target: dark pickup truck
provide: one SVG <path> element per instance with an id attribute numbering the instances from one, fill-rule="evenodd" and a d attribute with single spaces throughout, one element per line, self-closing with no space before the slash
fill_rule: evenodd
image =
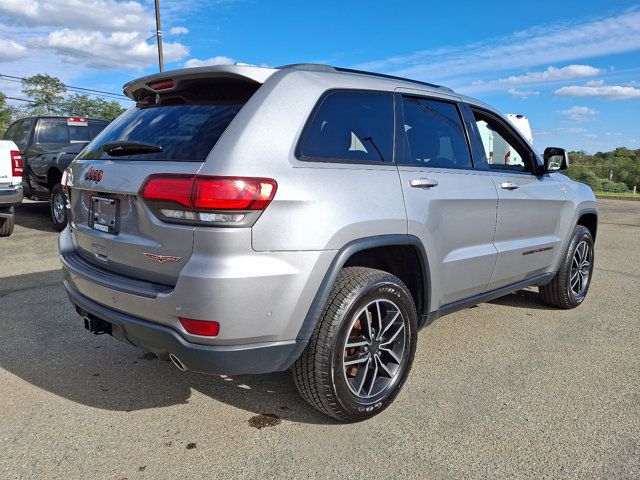
<path id="1" fill-rule="evenodd" d="M 105 120 L 79 117 L 38 116 L 23 118 L 16 121 L 6 131 L 4 139 L 13 140 L 21 152 L 24 164 L 23 181 L 24 197 L 50 201 L 53 222 L 58 231 L 66 227 L 67 218 L 64 193 L 61 185 L 62 173 L 79 152 L 101 131 L 110 123 Z"/>

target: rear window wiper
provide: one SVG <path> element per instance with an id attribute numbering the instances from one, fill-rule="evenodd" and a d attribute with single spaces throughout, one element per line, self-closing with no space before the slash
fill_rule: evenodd
<path id="1" fill-rule="evenodd" d="M 102 150 L 110 156 L 120 156 L 163 152 L 163 148 L 156 145 L 132 141 L 114 141 L 110 142 L 107 142 L 102 146 Z"/>

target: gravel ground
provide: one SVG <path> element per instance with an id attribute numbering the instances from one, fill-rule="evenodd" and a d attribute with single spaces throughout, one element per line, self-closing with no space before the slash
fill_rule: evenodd
<path id="1" fill-rule="evenodd" d="M 360 424 L 342 425 L 321 416 L 299 399 L 288 373 L 259 376 L 208 376 L 186 373 L 107 336 L 94 336 L 86 333 L 61 288 L 55 233 L 49 224 L 47 203 L 27 202 L 19 210 L 15 235 L 1 240 L 0 301 L 0 478 L 271 478 L 283 476 L 298 478 L 334 477 L 345 478 L 640 478 L 640 203 L 602 199 L 600 224 L 596 248 L 596 270 L 589 295 L 582 307 L 568 312 L 545 307 L 531 289 L 439 319 L 420 334 L 416 359 L 409 380 L 393 405 L 377 418 Z"/>

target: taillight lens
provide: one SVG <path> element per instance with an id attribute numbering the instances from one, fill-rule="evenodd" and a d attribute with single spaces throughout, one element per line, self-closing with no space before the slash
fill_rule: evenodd
<path id="1" fill-rule="evenodd" d="M 179 317 L 179 321 L 186 331 L 189 333 L 197 335 L 214 337 L 218 335 L 220 326 L 218 322 L 214 321 L 206 320 L 198 320 Z"/>
<path id="2" fill-rule="evenodd" d="M 269 179 L 239 178 L 217 178 L 195 177 L 193 201 L 195 208 L 215 210 L 262 210 L 266 208 L 272 199 L 276 189 L 276 181 Z"/>
<path id="3" fill-rule="evenodd" d="M 277 184 L 275 180 L 266 178 L 240 177 L 220 177 L 158 174 L 149 176 L 141 190 L 141 194 L 162 220 L 177 223 L 229 226 L 248 226 L 247 221 L 255 220 L 262 210 L 266 208 L 272 200 L 276 192 Z"/>
<path id="4" fill-rule="evenodd" d="M 24 166 L 22 157 L 20 152 L 15 150 L 11 150 L 10 153 L 11 162 L 12 170 L 12 175 L 15 177 L 19 177 L 23 176 L 23 170 Z"/>

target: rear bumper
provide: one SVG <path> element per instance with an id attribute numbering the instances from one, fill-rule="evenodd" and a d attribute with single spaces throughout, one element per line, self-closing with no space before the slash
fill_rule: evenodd
<path id="1" fill-rule="evenodd" d="M 5 207 L 9 207 L 13 206 L 18 205 L 22 202 L 23 198 L 23 187 L 20 185 L 13 185 L 15 186 L 0 187 L 0 208 Z"/>
<path id="2" fill-rule="evenodd" d="M 170 354 L 176 356 L 184 366 L 193 371 L 201 373 L 241 374 L 258 374 L 285 370 L 294 362 L 299 350 L 295 341 L 245 345 L 219 346 L 196 344 L 186 340 L 172 328 L 125 314 L 96 303 L 74 290 L 66 280 L 64 284 L 68 296 L 80 315 L 105 321 L 111 324 L 111 335 L 116 338 L 125 342 L 146 349 L 165 359 Z"/>

